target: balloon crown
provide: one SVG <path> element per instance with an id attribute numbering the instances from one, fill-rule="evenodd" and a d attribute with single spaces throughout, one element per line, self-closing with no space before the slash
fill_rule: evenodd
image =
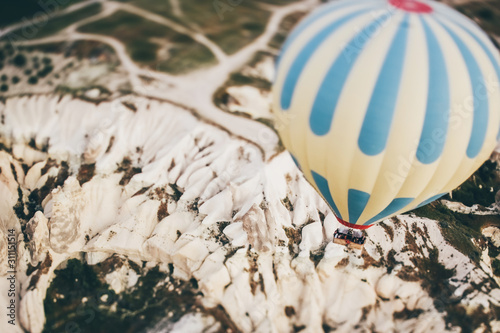
<path id="1" fill-rule="evenodd" d="M 413 0 L 389 0 L 389 3 L 395 7 L 408 12 L 417 13 L 430 13 L 434 10 L 430 6 L 422 2 L 417 1 Z"/>

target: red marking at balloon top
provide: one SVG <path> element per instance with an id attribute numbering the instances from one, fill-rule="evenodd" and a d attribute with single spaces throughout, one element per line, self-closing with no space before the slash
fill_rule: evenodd
<path id="1" fill-rule="evenodd" d="M 433 11 L 432 7 L 424 3 L 418 1 L 412 0 L 389 0 L 389 3 L 394 6 L 400 9 L 408 12 L 417 13 L 430 13 Z"/>

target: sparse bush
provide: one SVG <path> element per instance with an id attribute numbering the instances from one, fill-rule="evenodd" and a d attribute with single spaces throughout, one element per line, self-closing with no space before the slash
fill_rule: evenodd
<path id="1" fill-rule="evenodd" d="M 38 78 L 36 76 L 32 76 L 28 79 L 28 83 L 32 85 L 34 85 L 38 83 Z"/>
<path id="2" fill-rule="evenodd" d="M 13 63 L 15 67 L 21 68 L 25 66 L 27 62 L 26 57 L 22 54 L 17 54 L 13 59 Z"/>
<path id="3" fill-rule="evenodd" d="M 475 204 L 478 204 L 487 207 L 495 202 L 495 193 L 499 190 L 498 183 L 498 178 L 497 163 L 488 160 L 465 182 L 452 192 L 452 197 L 446 196 L 446 199 L 460 202 L 470 207 Z"/>
<path id="4" fill-rule="evenodd" d="M 495 258 L 492 262 L 492 266 L 493 274 L 497 276 L 500 276 L 500 260 L 496 259 Z"/>
<path id="5" fill-rule="evenodd" d="M 43 78 L 47 76 L 53 70 L 53 66 L 50 65 L 43 68 L 43 69 L 37 72 L 37 76 L 40 78 Z"/>
<path id="6" fill-rule="evenodd" d="M 488 8 L 481 8 L 481 9 L 477 11 L 477 16 L 485 20 L 490 20 L 494 19 L 494 13 Z"/>

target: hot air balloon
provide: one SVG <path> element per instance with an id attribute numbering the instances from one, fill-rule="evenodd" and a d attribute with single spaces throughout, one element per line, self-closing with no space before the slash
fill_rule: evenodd
<path id="1" fill-rule="evenodd" d="M 490 156 L 499 139 L 500 116 L 500 56 L 487 35 L 472 21 L 444 4 L 432 1 L 386 0 L 339 0 L 321 6 L 302 21 L 286 40 L 277 63 L 277 72 L 273 86 L 273 111 L 276 115 L 277 129 L 282 141 L 307 179 L 324 198 L 341 223 L 351 228 L 364 229 L 388 217 L 411 210 L 431 202 L 460 185 Z"/>

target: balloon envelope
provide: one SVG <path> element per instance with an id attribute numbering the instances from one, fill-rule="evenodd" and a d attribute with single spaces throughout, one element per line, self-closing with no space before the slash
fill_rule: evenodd
<path id="1" fill-rule="evenodd" d="M 340 0 L 321 6 L 302 21 L 287 38 L 277 65 L 277 73 L 273 88 L 273 108 L 280 137 L 307 179 L 313 184 L 339 218 L 349 226 L 363 228 L 390 216 L 410 210 L 430 202 L 460 185 L 489 157 L 497 142 L 500 122 L 500 56 L 487 35 L 471 20 L 443 4 L 429 1 L 389 0 Z"/>

